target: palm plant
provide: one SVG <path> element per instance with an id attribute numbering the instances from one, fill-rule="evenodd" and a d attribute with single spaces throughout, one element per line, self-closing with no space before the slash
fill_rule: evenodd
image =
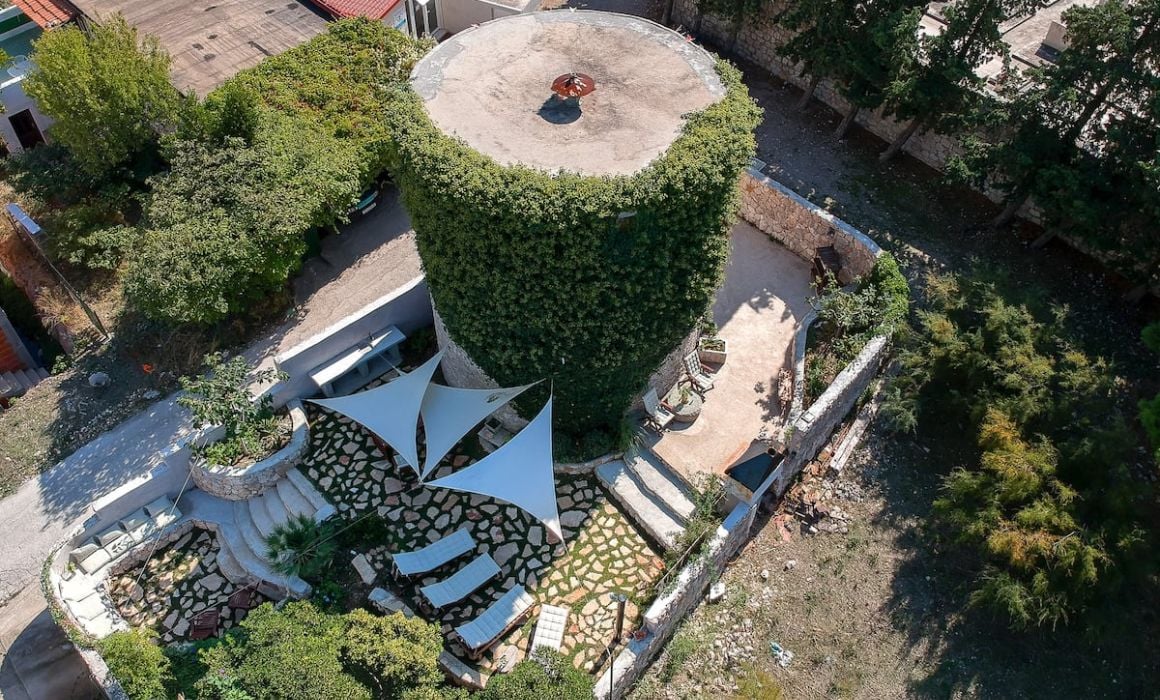
<path id="1" fill-rule="evenodd" d="M 317 579 L 329 565 L 335 554 L 337 547 L 334 537 L 333 526 L 327 522 L 317 523 L 308 515 L 297 515 L 279 526 L 266 538 L 267 554 L 276 572 L 288 576 L 295 576 L 305 579 Z"/>

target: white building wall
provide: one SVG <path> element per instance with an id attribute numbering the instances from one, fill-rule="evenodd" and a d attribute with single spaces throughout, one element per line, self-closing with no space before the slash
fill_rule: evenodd
<path id="1" fill-rule="evenodd" d="M 38 127 L 48 141 L 47 129 L 52 123 L 51 119 L 40 112 L 35 103 L 24 91 L 22 87 L 23 79 L 14 79 L 0 85 L 0 102 L 3 106 L 4 112 L 0 117 L 0 133 L 10 153 L 18 153 L 23 151 L 14 129 L 10 120 L 11 116 L 26 109 L 30 111 Z"/>

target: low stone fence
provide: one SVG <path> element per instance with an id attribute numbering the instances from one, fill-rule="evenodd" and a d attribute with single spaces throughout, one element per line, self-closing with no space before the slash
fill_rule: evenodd
<path id="1" fill-rule="evenodd" d="M 817 248 L 833 246 L 842 260 L 841 283 L 847 284 L 869 273 L 882 249 L 862 232 L 754 168 L 749 168 L 743 174 L 740 181 L 741 199 L 740 216 L 806 261 L 812 262 Z"/>
<path id="2" fill-rule="evenodd" d="M 822 395 L 787 427 L 784 439 L 786 446 L 786 457 L 754 495 L 755 504 L 767 493 L 777 497 L 782 496 L 800 472 L 816 455 L 865 391 L 878 373 L 889 348 L 889 336 L 879 335 L 870 340 L 855 359 L 842 370 Z"/>
<path id="3" fill-rule="evenodd" d="M 688 563 L 679 573 L 671 590 L 662 593 L 644 614 L 644 624 L 648 634 L 644 639 L 631 641 L 616 657 L 610 667 L 597 682 L 594 692 L 595 698 L 622 697 L 637 680 L 675 632 L 681 620 L 703 599 L 706 589 L 749 538 L 757 507 L 742 503 L 735 506 L 719 527 L 701 557 Z"/>
<path id="4" fill-rule="evenodd" d="M 273 485 L 291 468 L 299 463 L 309 444 L 309 427 L 306 414 L 300 401 L 295 399 L 286 404 L 292 423 L 292 434 L 288 444 L 269 457 L 246 467 L 238 468 L 213 465 L 200 458 L 191 459 L 189 467 L 193 482 L 203 491 L 227 500 L 245 500 L 258 495 Z M 201 440 L 204 445 L 213 440 Z"/>

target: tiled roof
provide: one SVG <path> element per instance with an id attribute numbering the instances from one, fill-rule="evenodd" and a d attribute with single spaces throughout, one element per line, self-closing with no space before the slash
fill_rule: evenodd
<path id="1" fill-rule="evenodd" d="M 27 16 L 37 24 L 45 29 L 54 27 L 72 20 L 78 14 L 74 7 L 65 0 L 12 0 L 14 4 Z"/>
<path id="2" fill-rule="evenodd" d="M 337 18 L 362 17 L 377 20 L 385 18 L 387 14 L 401 0 L 312 0 L 316 5 Z"/>

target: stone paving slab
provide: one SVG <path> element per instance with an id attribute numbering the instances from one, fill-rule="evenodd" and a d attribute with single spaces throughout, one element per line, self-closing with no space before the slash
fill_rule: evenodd
<path id="1" fill-rule="evenodd" d="M 301 469 L 348 522 L 377 517 L 389 524 L 387 542 L 366 542 L 365 555 L 380 573 L 375 584 L 389 589 L 419 611 L 418 587 L 446 578 L 476 554 L 489 553 L 501 567 L 501 575 L 460 602 L 440 611 L 437 617 L 452 652 L 465 659 L 464 651 L 453 641 L 452 628 L 475 617 L 514 585 L 522 584 L 543 603 L 569 606 L 574 612 L 562 651 L 580 656 L 577 667 L 591 668 L 597 656 L 590 650 L 604 647 L 611 635 L 612 606 L 579 614 L 588 602 L 617 589 L 645 603 L 664 565 L 660 557 L 612 503 L 593 477 L 557 477 L 557 497 L 566 544 L 548 544 L 545 528 L 521 509 L 489 497 L 421 486 L 411 471 L 396 469 L 389 455 L 381 454 L 365 430 L 350 420 L 321 408 L 309 407 L 312 443 Z M 413 550 L 461 528 L 468 528 L 478 544 L 475 550 L 439 569 L 403 582 L 390 578 L 389 552 Z M 481 664 L 489 672 L 495 659 L 514 644 L 520 657 L 526 653 L 536 615 L 494 648 Z M 471 463 L 473 458 L 461 444 L 439 465 L 432 478 L 439 478 Z"/>

